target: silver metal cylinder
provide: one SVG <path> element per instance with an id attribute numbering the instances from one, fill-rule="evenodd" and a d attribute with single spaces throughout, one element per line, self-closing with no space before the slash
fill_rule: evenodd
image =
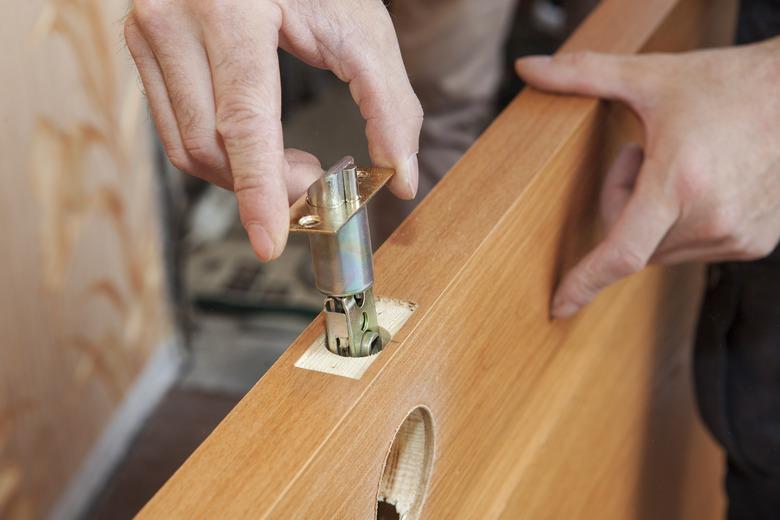
<path id="1" fill-rule="evenodd" d="M 335 234 L 309 234 L 310 247 L 312 254 L 314 273 L 317 288 L 326 295 L 343 296 L 355 294 L 366 290 L 373 282 L 372 249 L 366 208 L 361 208 Z"/>
<path id="2" fill-rule="evenodd" d="M 305 201 L 299 199 L 291 209 L 291 230 L 306 232 L 309 237 L 316 287 L 327 296 L 323 306 L 326 334 L 325 343 L 328 350 L 342 356 L 357 357 L 368 356 L 379 352 L 387 340 L 379 326 L 372 286 L 373 278 L 372 251 L 366 203 L 392 177 L 392 172 L 377 170 L 359 170 L 348 155 L 338 162 L 309 187 Z"/>

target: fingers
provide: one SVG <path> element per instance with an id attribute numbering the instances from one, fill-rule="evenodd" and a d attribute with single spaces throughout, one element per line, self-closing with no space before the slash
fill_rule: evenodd
<path id="1" fill-rule="evenodd" d="M 198 171 L 188 172 L 197 175 L 201 171 L 208 171 L 208 180 L 218 177 L 227 185 L 231 185 L 229 162 L 225 151 L 220 142 L 216 129 L 215 106 L 209 62 L 203 45 L 199 38 L 199 30 L 185 13 L 175 14 L 180 8 L 174 5 L 169 8 L 168 16 L 160 16 L 152 22 L 144 24 L 141 29 L 152 44 L 152 50 L 161 69 L 183 146 L 190 163 L 194 162 Z"/>
<path id="2" fill-rule="evenodd" d="M 157 128 L 159 136 L 167 155 L 173 164 L 179 169 L 210 181 L 228 189 L 232 188 L 232 183 L 218 177 L 212 178 L 208 172 L 204 172 L 191 158 L 185 149 L 169 96 L 162 71 L 149 43 L 140 28 L 133 12 L 125 20 L 125 41 L 138 70 L 150 108 L 151 114 Z"/>
<path id="3" fill-rule="evenodd" d="M 378 166 L 393 168 L 396 172 L 389 185 L 390 190 L 400 199 L 413 199 L 417 192 L 419 176 L 419 168 L 417 155 L 419 136 L 422 120 L 422 110 L 404 74 L 405 85 L 393 85 L 394 82 L 366 74 L 358 77 L 350 85 L 350 89 L 366 121 L 366 133 L 370 155 L 373 163 Z M 407 98 L 398 100 L 398 110 L 392 110 L 390 98 Z"/>
<path id="4" fill-rule="evenodd" d="M 641 73 L 641 59 L 648 60 L 647 56 L 642 57 L 602 54 L 589 52 L 559 54 L 554 56 L 532 56 L 516 60 L 515 67 L 516 71 L 526 83 L 542 90 L 553 92 L 575 94 L 621 100 L 639 110 L 645 90 L 642 84 L 644 77 Z"/>
<path id="5" fill-rule="evenodd" d="M 418 166 L 417 155 L 419 138 L 423 115 L 421 106 L 411 86 L 404 66 L 395 32 L 386 9 L 379 3 L 377 16 L 382 20 L 382 29 L 366 40 L 367 46 L 352 48 L 344 66 L 336 71 L 340 78 L 349 82 L 350 91 L 366 122 L 366 134 L 372 162 L 377 166 L 394 168 L 396 172 L 388 187 L 398 198 L 411 199 L 416 196 L 418 181 Z"/>
<path id="6" fill-rule="evenodd" d="M 241 218 L 257 255 L 265 261 L 280 255 L 287 238 L 289 214 L 286 198 L 295 199 L 322 171 L 314 158 L 299 152 L 284 152 L 280 115 L 280 93 L 277 51 L 283 12 L 276 2 L 228 0 L 221 2 L 166 2 L 158 0 L 134 0 L 134 15 L 144 31 L 130 26 L 128 39 L 148 90 L 154 116 L 170 159 L 181 169 L 236 191 Z M 416 194 L 418 178 L 417 149 L 422 116 L 420 105 L 408 82 L 390 17 L 382 3 L 367 3 L 360 17 L 346 9 L 342 21 L 337 8 L 323 18 L 298 17 L 292 7 L 286 14 L 286 44 L 302 51 L 305 59 L 319 61 L 350 83 L 350 90 L 367 122 L 366 133 L 373 163 L 397 170 L 389 188 L 400 197 L 411 198 Z M 314 38 L 308 31 L 318 27 Z"/>
<path id="7" fill-rule="evenodd" d="M 644 268 L 660 243 L 677 218 L 676 212 L 666 204 L 664 195 L 656 185 L 658 183 L 646 182 L 643 186 L 642 179 L 651 179 L 654 173 L 649 171 L 649 164 L 645 162 L 635 194 L 631 197 L 622 213 L 605 239 L 565 276 L 553 299 L 552 314 L 554 318 L 566 318 L 571 316 L 588 303 L 603 289 L 612 283 Z"/>
<path id="8" fill-rule="evenodd" d="M 285 150 L 285 155 L 286 161 L 289 165 L 289 170 L 286 179 L 286 184 L 288 196 L 288 202 L 291 204 L 296 201 L 299 197 L 305 193 L 310 185 L 324 174 L 320 162 L 314 155 L 298 149 L 289 148 Z"/>
<path id="9" fill-rule="evenodd" d="M 249 235 L 254 251 L 261 260 L 269 260 L 277 257 L 282 251 L 287 239 L 289 216 L 285 178 L 290 174 L 284 155 L 280 110 L 280 93 L 277 43 L 281 14 L 270 3 L 255 2 L 244 5 L 241 10 L 229 8 L 213 10 L 205 15 L 204 37 L 212 75 L 216 105 L 216 127 L 223 140 L 229 159 L 241 220 Z"/>
<path id="10" fill-rule="evenodd" d="M 635 143 L 631 143 L 624 146 L 612 164 L 604 179 L 602 186 L 600 200 L 600 211 L 607 231 L 611 230 L 629 199 L 634 189 L 637 177 L 643 162 L 643 152 L 641 147 Z"/>

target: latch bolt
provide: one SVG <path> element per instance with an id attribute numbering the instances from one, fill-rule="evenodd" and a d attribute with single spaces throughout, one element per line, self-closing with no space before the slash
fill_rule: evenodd
<path id="1" fill-rule="evenodd" d="M 381 350 L 383 341 L 378 323 L 372 286 L 373 280 L 372 250 L 366 203 L 392 177 L 392 170 L 376 169 L 363 170 L 356 167 L 351 157 L 345 157 L 328 170 L 326 174 L 308 188 L 307 195 L 295 203 L 291 209 L 291 231 L 308 233 L 316 286 L 326 297 L 324 304 L 327 349 L 341 356 L 360 357 L 375 354 Z"/>

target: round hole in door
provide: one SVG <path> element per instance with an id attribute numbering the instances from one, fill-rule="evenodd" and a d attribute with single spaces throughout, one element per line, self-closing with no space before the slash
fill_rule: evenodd
<path id="1" fill-rule="evenodd" d="M 384 464 L 377 499 L 377 520 L 410 520 L 418 518 L 423 502 L 432 467 L 433 457 L 433 422 L 430 410 L 420 405 L 409 413 L 397 431 Z"/>

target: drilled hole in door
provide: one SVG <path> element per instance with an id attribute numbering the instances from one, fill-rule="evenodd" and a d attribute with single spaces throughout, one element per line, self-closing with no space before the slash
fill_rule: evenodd
<path id="1" fill-rule="evenodd" d="M 433 421 L 430 411 L 424 407 L 418 407 L 410 412 L 399 428 L 394 438 L 385 462 L 377 496 L 377 520 L 410 520 L 418 518 L 423 502 L 432 467 L 433 455 Z"/>

